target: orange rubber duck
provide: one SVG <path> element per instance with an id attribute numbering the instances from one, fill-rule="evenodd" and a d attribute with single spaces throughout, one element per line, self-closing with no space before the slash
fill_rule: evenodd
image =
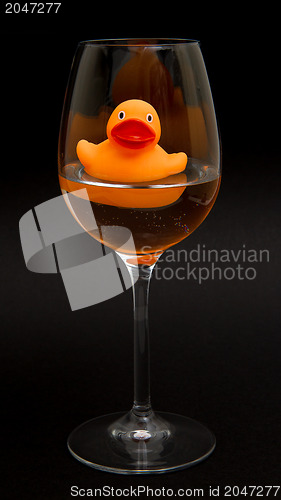
<path id="1" fill-rule="evenodd" d="M 108 139 L 98 144 L 94 144 L 83 139 L 77 143 L 77 156 L 88 174 L 99 179 L 117 182 L 147 182 L 164 178 L 181 172 L 185 169 L 187 161 L 187 155 L 182 152 L 171 154 L 166 153 L 158 144 L 161 133 L 160 121 L 156 110 L 147 102 L 135 99 L 131 99 L 122 103 L 115 108 L 107 123 L 107 135 Z"/>

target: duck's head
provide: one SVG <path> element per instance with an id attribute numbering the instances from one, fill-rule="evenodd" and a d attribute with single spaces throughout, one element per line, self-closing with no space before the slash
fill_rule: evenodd
<path id="1" fill-rule="evenodd" d="M 156 111 L 150 104 L 141 100 L 133 99 L 124 102 L 117 106 L 109 118 L 107 126 L 107 135 L 110 142 L 117 146 L 130 150 L 153 149 L 160 139 L 161 131 L 160 121 Z"/>

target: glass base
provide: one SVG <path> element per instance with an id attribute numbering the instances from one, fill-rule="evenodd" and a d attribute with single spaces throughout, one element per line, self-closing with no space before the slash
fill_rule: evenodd
<path id="1" fill-rule="evenodd" d="M 210 455 L 214 449 L 216 442 L 215 437 L 204 425 L 190 418 L 170 413 L 155 413 L 151 411 L 147 417 L 139 417 L 132 411 L 126 414 L 122 413 L 116 413 L 99 417 L 88 421 L 76 428 L 70 435 L 68 439 L 68 448 L 72 455 L 81 462 L 93 468 L 119 474 L 138 474 L 161 473 L 183 469 L 199 463 Z"/>

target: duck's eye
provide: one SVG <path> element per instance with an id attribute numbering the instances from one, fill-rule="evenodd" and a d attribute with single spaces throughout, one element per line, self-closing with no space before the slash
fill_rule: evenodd
<path id="1" fill-rule="evenodd" d="M 148 113 L 146 117 L 146 119 L 148 122 L 152 122 L 153 120 L 153 115 L 149 113 Z"/>
<path id="2" fill-rule="evenodd" d="M 118 114 L 118 118 L 121 120 L 123 120 L 125 117 L 125 112 L 124 111 L 120 111 Z"/>

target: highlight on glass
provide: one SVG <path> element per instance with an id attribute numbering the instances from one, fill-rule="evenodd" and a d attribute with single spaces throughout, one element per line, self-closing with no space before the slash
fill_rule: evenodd
<path id="1" fill-rule="evenodd" d="M 88 466 L 107 471 L 126 474 L 159 473 L 186 468 L 206 458 L 215 448 L 215 436 L 201 423 L 176 413 L 156 412 L 152 407 L 150 393 L 150 372 L 148 314 L 149 285 L 154 266 L 164 251 L 186 238 L 199 226 L 209 213 L 216 199 L 220 184 L 220 145 L 212 96 L 203 58 L 198 41 L 182 39 L 119 39 L 115 40 L 91 40 L 79 43 L 72 66 L 62 114 L 58 157 L 60 186 L 70 212 L 83 229 L 99 242 L 115 251 L 125 264 L 132 280 L 134 315 L 134 391 L 132 406 L 127 413 L 115 413 L 95 418 L 80 425 L 69 436 L 68 447 L 73 456 Z M 124 237 L 124 228 L 129 231 L 133 238 Z M 97 222 L 93 229 L 92 214 Z"/>

